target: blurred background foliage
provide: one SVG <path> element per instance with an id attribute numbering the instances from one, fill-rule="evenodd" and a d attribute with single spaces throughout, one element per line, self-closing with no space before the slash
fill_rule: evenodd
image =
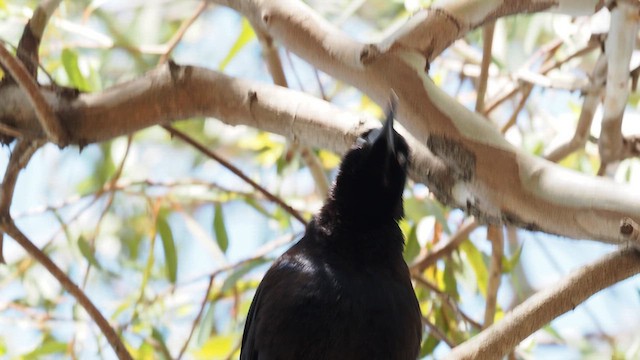
<path id="1" fill-rule="evenodd" d="M 20 179 L 12 211 L 20 228 L 80 285 L 118 330 L 136 359 L 236 359 L 245 316 L 259 279 L 273 259 L 303 234 L 305 225 L 223 165 L 157 126 L 112 141 L 61 150 L 50 144 L 38 152 Z M 170 55 L 177 63 L 202 66 L 236 76 L 272 83 L 257 38 L 248 22 L 232 10 L 191 0 L 168 1 L 64 0 L 53 17 L 42 40 L 40 82 L 54 82 L 92 93 L 137 77 L 159 65 L 176 33 L 191 18 L 195 19 Z M 440 205 L 423 185 L 409 182 L 405 194 L 406 217 L 400 224 L 407 238 L 405 258 L 414 271 L 417 293 L 429 331 L 425 331 L 422 356 L 436 358 L 481 330 L 486 300 L 491 247 L 484 228 L 477 228 L 449 255 L 422 269 L 416 265 L 432 248 L 458 234 L 467 215 Z M 114 358 L 105 340 L 73 298 L 9 238 L 5 242 L 6 266 L 0 266 L 0 356 L 8 358 Z M 317 182 L 334 177 L 341 156 L 322 149 L 308 150 L 279 136 L 243 126 L 231 127 L 215 119 L 193 118 L 175 123 L 175 127 L 222 158 L 308 219 L 321 205 L 325 195 Z M 515 355 L 520 358 L 640 358 L 640 285 L 635 278 L 604 292 L 523 342 Z M 582 48 L 606 19 L 606 14 L 587 18 L 535 13 L 497 21 L 487 100 L 497 98 L 507 88 L 520 85 L 516 75 L 521 71 L 538 72 L 546 58 L 560 60 Z M 603 244 L 571 242 L 542 234 L 508 231 L 496 320 L 529 295 L 612 248 Z M 579 90 L 534 86 L 524 108 L 518 110 L 518 97 L 510 98 L 489 115 L 499 128 L 513 116 L 516 121 L 504 134 L 511 143 L 539 156 L 571 136 L 582 105 Z M 356 39 L 371 42 L 384 38 L 402 25 L 419 6 L 428 6 L 431 1 L 310 0 L 308 5 Z M 473 109 L 482 50 L 482 32 L 478 29 L 456 43 L 431 65 L 430 77 L 464 105 Z M 361 92 L 318 71 L 281 47 L 279 51 L 290 87 L 325 99 L 345 108 L 380 116 L 381 110 Z M 0 38 L 14 46 L 38 1 L 0 0 Z M 548 77 L 579 82 L 587 80 L 599 52 L 592 51 L 553 70 Z M 562 166 L 593 175 L 598 169 L 597 144 L 591 144 L 561 161 Z M 616 180 L 638 183 L 638 160 L 625 160 L 619 167 Z M 635 92 L 629 103 L 628 117 L 637 117 L 638 96 Z M 11 149 L 5 147 L 0 161 L 5 165 Z M 547 50 L 552 42 L 560 42 L 556 50 Z"/>

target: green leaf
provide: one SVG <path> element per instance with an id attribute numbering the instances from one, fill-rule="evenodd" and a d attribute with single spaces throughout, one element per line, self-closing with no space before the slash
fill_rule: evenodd
<path id="1" fill-rule="evenodd" d="M 112 177 L 116 171 L 116 167 L 112 155 L 112 147 L 113 141 L 108 141 L 98 145 L 100 150 L 100 158 L 95 161 L 92 166 L 91 175 L 87 178 L 79 183 L 77 188 L 79 193 L 83 193 L 85 194 L 94 192 L 104 187 L 104 186 Z"/>
<path id="2" fill-rule="evenodd" d="M 417 225 L 413 224 L 410 229 L 407 239 L 405 247 L 403 256 L 405 260 L 405 262 L 409 263 L 417 256 L 420 251 L 420 245 L 417 238 Z"/>
<path id="3" fill-rule="evenodd" d="M 47 355 L 58 354 L 62 354 L 67 352 L 68 348 L 68 344 L 64 342 L 57 341 L 53 339 L 49 338 L 44 340 L 37 348 L 29 353 L 22 356 L 22 360 L 35 360 L 43 358 Z"/>
<path id="4" fill-rule="evenodd" d="M 164 215 L 159 215 L 156 224 L 158 233 L 159 233 L 162 240 L 163 248 L 165 256 L 165 261 L 167 270 L 167 274 L 168 278 L 171 283 L 175 283 L 177 278 L 177 254 L 175 246 L 174 240 L 171 229 Z"/>
<path id="5" fill-rule="evenodd" d="M 434 216 L 438 222 L 442 225 L 444 231 L 449 235 L 451 232 L 448 226 L 444 207 L 438 203 L 430 199 L 418 199 L 411 197 L 404 200 L 404 207 L 407 218 L 417 223 L 423 218 L 427 216 Z"/>
<path id="6" fill-rule="evenodd" d="M 223 253 L 226 253 L 229 243 L 228 237 L 224 221 L 224 217 L 222 205 L 220 203 L 216 203 L 215 208 L 214 219 L 213 224 L 216 241 L 219 247 Z"/>
<path id="7" fill-rule="evenodd" d="M 168 348 L 164 339 L 164 337 L 160 331 L 155 327 L 153 327 L 152 330 L 152 338 L 156 341 L 160 348 L 162 356 L 163 359 L 167 360 L 171 360 L 166 358 L 165 354 L 170 354 L 170 352 Z"/>
<path id="8" fill-rule="evenodd" d="M 95 256 L 93 250 L 91 246 L 83 236 L 79 236 L 77 244 L 80 251 L 83 256 L 91 265 L 100 270 L 102 270 L 102 267 Z"/>
<path id="9" fill-rule="evenodd" d="M 512 272 L 515 267 L 518 263 L 522 252 L 523 246 L 523 244 L 521 244 L 511 258 L 502 257 L 502 269 L 503 273 L 508 273 Z"/>
<path id="10" fill-rule="evenodd" d="M 210 337 L 213 332 L 215 321 L 214 323 L 215 317 L 214 318 L 215 310 L 214 303 L 210 303 L 200 323 L 196 340 L 197 347 L 202 347 Z"/>
<path id="11" fill-rule="evenodd" d="M 251 197 L 245 197 L 245 200 L 244 198 L 246 204 L 252 207 L 258 212 L 264 216 L 271 219 L 272 215 L 267 211 L 267 209 L 263 206 L 255 199 Z"/>
<path id="12" fill-rule="evenodd" d="M 237 282 L 241 278 L 256 267 L 262 265 L 268 261 L 265 259 L 255 259 L 238 268 L 228 276 L 222 284 L 220 292 L 224 293 L 231 289 Z"/>
<path id="13" fill-rule="evenodd" d="M 561 341 L 562 342 L 564 342 L 564 340 L 560 333 L 553 327 L 550 325 L 548 324 L 544 326 L 543 327 L 542 329 L 554 338 Z"/>
<path id="14" fill-rule="evenodd" d="M 488 281 L 488 275 L 487 266 L 484 261 L 481 253 L 469 239 L 467 239 L 461 243 L 460 248 L 465 254 L 468 261 L 467 262 L 471 267 L 475 274 L 478 287 L 482 295 L 486 296 L 487 287 Z"/>
<path id="15" fill-rule="evenodd" d="M 454 270 L 454 265 L 451 260 L 445 260 L 444 279 L 444 289 L 446 293 L 452 296 L 456 301 L 459 297 L 457 286 L 457 281 L 455 277 Z"/>
<path id="16" fill-rule="evenodd" d="M 429 335 L 428 335 L 421 347 L 420 353 L 419 357 L 422 358 L 428 355 L 432 354 L 435 349 L 440 342 L 440 340 L 439 340 L 433 336 Z"/>
<path id="17" fill-rule="evenodd" d="M 241 32 L 236 41 L 232 47 L 229 52 L 220 64 L 219 69 L 222 72 L 230 62 L 245 45 L 250 41 L 256 37 L 255 33 L 249 22 L 246 18 L 242 18 L 242 27 Z"/>
<path id="18" fill-rule="evenodd" d="M 90 91 L 91 89 L 89 82 L 86 79 L 81 72 L 78 63 L 78 56 L 76 52 L 67 48 L 64 48 L 61 55 L 61 60 L 68 77 L 71 85 L 77 88 L 82 91 Z"/>

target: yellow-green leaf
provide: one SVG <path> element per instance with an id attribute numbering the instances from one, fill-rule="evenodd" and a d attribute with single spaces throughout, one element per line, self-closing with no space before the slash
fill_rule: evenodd
<path id="1" fill-rule="evenodd" d="M 255 33 L 249 22 L 246 18 L 242 18 L 242 27 L 241 32 L 236 41 L 232 47 L 229 52 L 220 64 L 219 68 L 222 72 L 230 62 L 245 45 L 250 41 L 256 37 Z"/>
<path id="2" fill-rule="evenodd" d="M 237 342 L 240 341 L 240 334 L 231 334 L 233 335 L 218 336 L 210 338 L 199 351 L 195 354 L 197 359 L 218 360 L 227 359 L 234 350 Z"/>
<path id="3" fill-rule="evenodd" d="M 24 360 L 34 360 L 43 358 L 47 355 L 67 353 L 66 352 L 68 348 L 68 344 L 64 342 L 57 341 L 53 339 L 46 339 L 43 343 L 39 345 L 36 349 L 27 354 L 21 357 Z"/>
<path id="4" fill-rule="evenodd" d="M 465 254 L 469 264 L 474 271 L 479 289 L 482 295 L 486 296 L 487 287 L 488 281 L 488 274 L 487 267 L 484 261 L 481 253 L 469 239 L 463 241 L 460 248 Z"/>
<path id="5" fill-rule="evenodd" d="M 101 265 L 100 264 L 95 256 L 94 252 L 90 245 L 87 241 L 82 235 L 78 239 L 78 247 L 81 253 L 86 260 L 93 266 L 98 269 L 102 269 Z"/>
<path id="6" fill-rule="evenodd" d="M 417 225 L 413 224 L 410 229 L 407 238 L 403 256 L 406 262 L 409 263 L 417 256 L 420 250 L 420 245 L 417 238 Z"/>
<path id="7" fill-rule="evenodd" d="M 163 248 L 165 256 L 165 260 L 167 272 L 167 277 L 171 283 L 175 283 L 177 278 L 177 255 L 174 240 L 171 229 L 165 217 L 163 216 L 158 216 L 157 223 L 157 230 L 162 240 Z"/>
<path id="8" fill-rule="evenodd" d="M 216 203 L 215 208 L 214 219 L 213 224 L 216 241 L 219 247 L 224 254 L 228 247 L 229 242 L 225 224 L 224 221 L 224 217 L 222 205 L 220 203 Z"/>
<path id="9" fill-rule="evenodd" d="M 82 91 L 90 91 L 91 88 L 89 83 L 80 70 L 78 62 L 78 56 L 76 52 L 66 48 L 62 50 L 61 60 L 68 77 L 71 85 L 77 88 Z"/>
<path id="10" fill-rule="evenodd" d="M 163 356 L 162 355 L 162 359 L 167 360 L 172 360 L 167 358 L 164 354 L 170 354 L 170 352 L 168 348 L 164 339 L 164 337 L 160 331 L 155 327 L 153 327 L 152 330 L 152 337 L 156 342 L 156 348 L 160 347 L 161 352 L 160 352 Z"/>
<path id="11" fill-rule="evenodd" d="M 502 261 L 502 272 L 504 273 L 508 273 L 512 272 L 515 266 L 519 261 L 522 251 L 523 247 L 521 244 L 511 258 L 507 258 L 503 256 Z"/>

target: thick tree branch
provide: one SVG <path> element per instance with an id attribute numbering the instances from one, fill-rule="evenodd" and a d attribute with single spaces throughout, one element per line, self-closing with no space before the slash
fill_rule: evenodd
<path id="1" fill-rule="evenodd" d="M 450 205 L 464 207 L 482 221 L 497 222 L 504 221 L 528 229 L 534 229 L 576 238 L 590 238 L 616 243 L 627 242 L 618 232 L 618 223 L 627 211 L 634 220 L 640 220 L 640 191 L 626 186 L 606 186 L 604 182 L 572 172 L 523 153 L 512 146 L 482 117 L 467 110 L 436 87 L 422 71 L 433 55 L 439 53 L 441 45 L 433 45 L 434 38 L 446 38 L 451 31 L 459 36 L 459 30 L 448 28 L 446 23 L 454 21 L 462 29 L 470 29 L 496 17 L 529 11 L 538 11 L 555 7 L 563 11 L 579 9 L 593 11 L 602 4 L 597 1 L 516 1 L 505 3 L 501 1 L 470 1 L 448 2 L 456 5 L 440 20 L 438 31 L 424 32 L 434 25 L 431 21 L 444 12 L 434 8 L 424 16 L 416 15 L 397 33 L 378 45 L 361 44 L 353 41 L 318 16 L 303 3 L 287 0 L 273 1 L 245 0 L 229 4 L 283 43 L 286 47 L 322 70 L 354 85 L 382 105 L 390 89 L 394 89 L 400 98 L 398 118 L 407 129 L 434 154 L 442 159 L 453 171 L 455 181 L 430 185 L 440 200 Z"/>
<path id="2" fill-rule="evenodd" d="M 629 64 L 636 42 L 639 25 L 637 8 L 624 2 L 620 2 L 611 11 L 611 27 L 605 45 L 605 52 L 607 59 L 607 76 L 605 96 L 603 104 L 603 117 L 598 146 L 601 159 L 600 175 L 604 174 L 608 165 L 624 158 L 624 147 L 621 127 L 625 108 L 630 91 L 629 80 Z"/>
<path id="3" fill-rule="evenodd" d="M 55 113 L 39 91 L 39 87 L 35 80 L 23 63 L 15 59 L 0 43 L 0 63 L 9 73 L 11 77 L 24 92 L 31 105 L 34 109 L 43 131 L 51 141 L 60 146 L 66 145 L 67 139 L 66 133 Z M 10 83 L 4 83 L 5 87 L 11 87 Z"/>
<path id="4" fill-rule="evenodd" d="M 419 73 L 410 70 L 397 58 L 393 63 L 381 62 L 368 74 L 373 81 L 389 82 L 400 96 L 399 118 L 409 125 L 413 136 L 403 131 L 412 149 L 411 177 L 426 184 L 445 203 L 463 207 L 484 221 L 505 221 L 525 228 L 542 230 L 575 238 L 586 238 L 617 243 L 629 241 L 619 233 L 619 221 L 626 216 L 640 222 L 640 191 L 623 184 L 611 186 L 611 181 L 589 177 L 551 164 L 519 152 L 510 145 L 482 118 L 466 109 L 443 93 Z M 43 95 L 50 102 L 67 129 L 73 129 L 70 142 L 82 145 L 105 140 L 157 124 L 167 124 L 174 120 L 198 116 L 214 116 L 231 125 L 243 124 L 280 134 L 308 145 L 344 152 L 352 145 L 359 134 L 380 124 L 376 120 L 340 110 L 325 101 L 291 90 L 228 77 L 213 71 L 192 67 L 181 67 L 171 63 L 142 77 L 95 94 L 81 94 L 76 100 L 66 100 L 44 90 Z M 35 115 L 29 104 L 14 86 L 1 88 L 0 118 L 14 116 L 16 128 L 21 131 L 42 132 Z M 397 79 L 391 75 L 400 69 Z M 422 145 L 412 137 L 422 138 Z"/>
<path id="5" fill-rule="evenodd" d="M 516 345 L 547 323 L 568 311 L 572 310 L 591 296 L 599 291 L 636 274 L 640 273 L 640 252 L 632 248 L 624 248 L 605 256 L 601 259 L 589 265 L 582 267 L 569 276 L 553 286 L 535 294 L 517 307 L 510 313 L 506 314 L 504 319 L 490 327 L 473 338 L 454 349 L 446 358 L 459 360 L 468 359 L 494 359 L 501 358 L 511 351 Z"/>

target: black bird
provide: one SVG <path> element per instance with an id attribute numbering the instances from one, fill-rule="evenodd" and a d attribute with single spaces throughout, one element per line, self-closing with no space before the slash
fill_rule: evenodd
<path id="1" fill-rule="evenodd" d="M 402 257 L 404 239 L 397 222 L 403 215 L 402 193 L 405 185 L 409 150 L 406 142 L 393 128 L 394 106 L 392 102 L 384 127 L 366 132 L 344 157 L 338 174 L 329 196 L 320 212 L 310 222 L 302 239 L 275 261 L 264 277 L 256 292 L 247 317 L 242 342 L 240 360 L 272 360 L 357 359 L 413 360 L 418 357 L 422 333 L 421 314 L 410 280 L 408 268 Z"/>

